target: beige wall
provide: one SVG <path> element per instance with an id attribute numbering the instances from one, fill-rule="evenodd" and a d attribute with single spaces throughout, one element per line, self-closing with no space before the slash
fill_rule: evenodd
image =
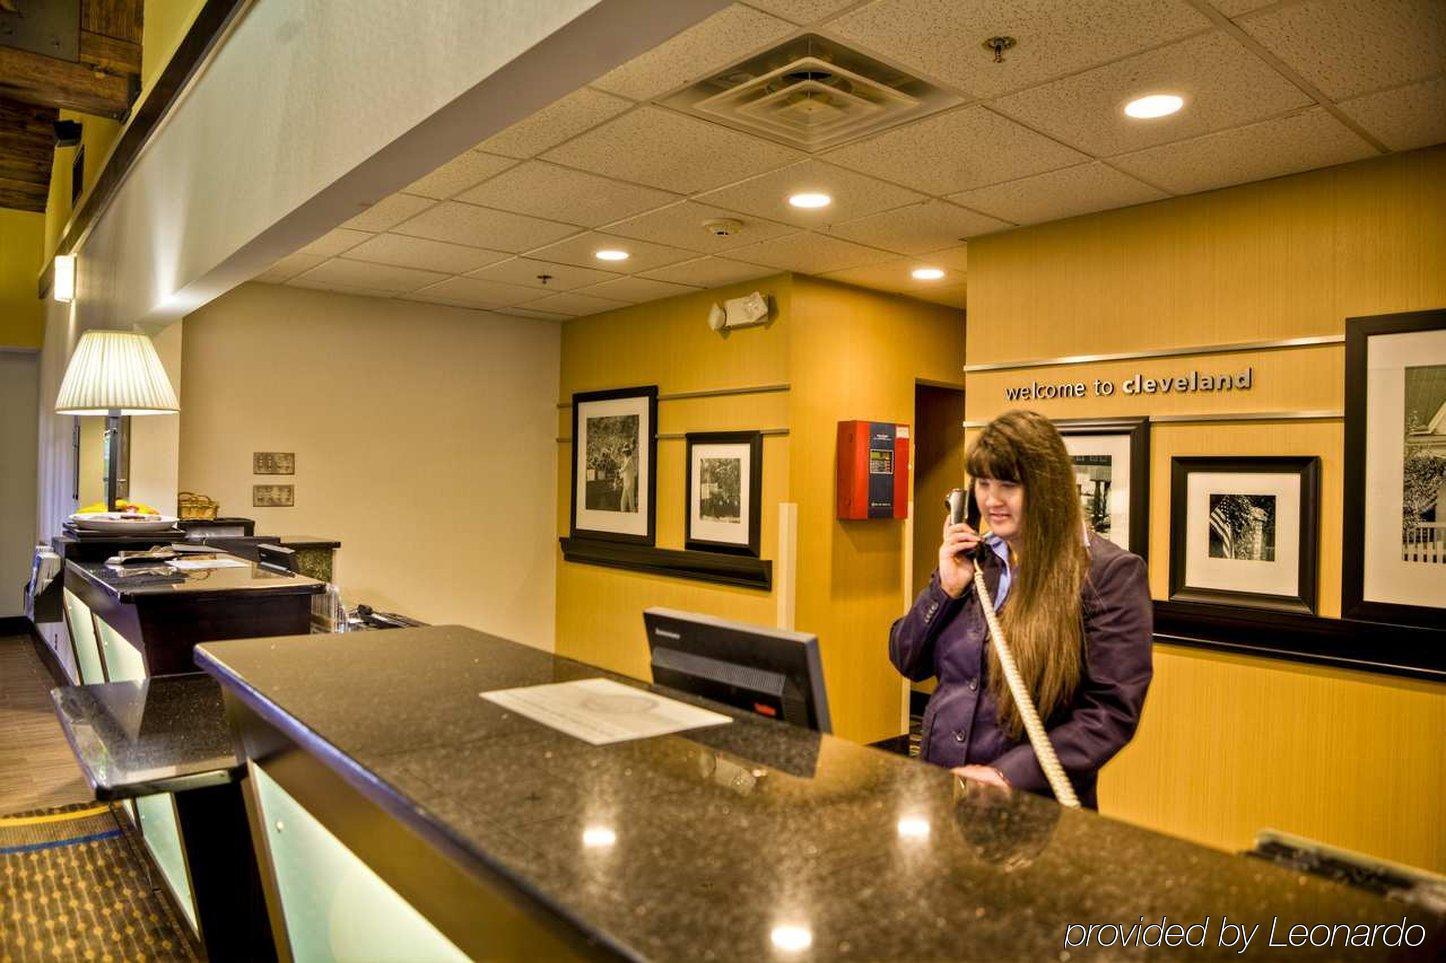
<path id="1" fill-rule="evenodd" d="M 1446 306 L 1446 149 L 1440 147 L 980 238 L 970 245 L 968 361 L 978 363 L 1341 334 L 1348 317 Z M 1258 828 L 1271 827 L 1438 871 L 1446 870 L 1446 823 L 1438 817 L 1446 784 L 1446 686 L 1262 658 L 1157 646 L 1155 678 L 1138 736 L 1101 775 L 1101 811 L 1227 849 L 1247 848 Z M 1128 371 L 1236 370 L 1252 364 L 1256 387 L 1247 393 L 1038 402 L 1035 407 L 1054 417 L 1342 410 L 1343 348 L 1334 346 L 968 374 L 965 417 L 983 421 L 1005 410 L 1004 385 L 1120 376 Z M 1338 416 L 1306 421 L 1155 424 L 1151 433 L 1150 585 L 1157 599 L 1168 593 L 1169 464 L 1174 455 L 1307 454 L 1322 458 L 1320 614 L 1340 614 L 1342 423 Z"/>
<path id="2" fill-rule="evenodd" d="M 21 590 L 28 578 L 31 551 L 35 538 L 38 367 L 39 355 L 34 352 L 0 350 L 0 618 L 22 615 Z"/>
<path id="3" fill-rule="evenodd" d="M 362 601 L 434 623 L 459 623 L 549 649 L 553 642 L 555 433 L 559 351 L 558 325 L 423 304 L 247 283 L 186 318 L 184 328 L 179 486 L 220 500 L 222 514 L 256 518 L 258 532 L 336 537 L 342 541 L 336 577 L 348 605 Z M 252 508 L 251 485 L 272 482 L 296 485 L 295 508 Z M 295 451 L 296 476 L 252 476 L 253 451 Z"/>

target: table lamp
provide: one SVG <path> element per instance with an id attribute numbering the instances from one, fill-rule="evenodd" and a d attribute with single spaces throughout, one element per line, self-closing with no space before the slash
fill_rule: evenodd
<path id="1" fill-rule="evenodd" d="M 106 476 L 107 511 L 116 512 L 121 417 L 136 415 L 176 414 L 179 409 L 178 400 L 150 338 L 142 333 L 92 329 L 82 335 L 69 361 L 55 405 L 57 415 L 106 416 L 105 442 L 109 467 Z"/>

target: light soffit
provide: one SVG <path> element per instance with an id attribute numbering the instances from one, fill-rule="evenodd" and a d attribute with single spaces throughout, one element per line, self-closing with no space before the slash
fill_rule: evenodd
<path id="1" fill-rule="evenodd" d="M 1258 180 L 1446 141 L 1446 4 L 1429 0 L 1087 0 L 1021 5 L 1011 0 L 754 0 L 736 4 L 492 137 L 272 266 L 257 280 L 469 307 L 539 319 L 570 318 L 788 270 L 963 307 L 966 239 L 985 233 Z M 675 93 L 810 31 L 940 87 L 953 105 L 813 155 L 664 105 Z M 1188 102 L 1181 114 L 1147 125 L 1120 115 L 1124 100 L 1149 92 L 1179 92 Z M 790 208 L 785 198 L 798 190 L 823 190 L 836 202 L 816 212 Z M 978 45 L 993 32 L 1015 35 L 1020 42 L 999 65 Z M 936 285 L 913 281 L 908 271 L 929 260 L 947 269 Z M 603 263 L 592 257 L 601 246 L 629 249 L 629 260 Z M 742 223 L 721 238 L 703 226 L 719 220 Z"/>

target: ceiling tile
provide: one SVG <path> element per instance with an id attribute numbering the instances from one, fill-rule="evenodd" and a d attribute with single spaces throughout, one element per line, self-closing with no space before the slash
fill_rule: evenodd
<path id="1" fill-rule="evenodd" d="M 353 230 L 379 232 L 387 230 L 425 210 L 436 202 L 432 199 L 398 193 L 382 199 L 364 211 L 343 223 L 343 227 Z"/>
<path id="2" fill-rule="evenodd" d="M 595 285 L 586 289 L 585 294 L 637 303 L 697 292 L 697 287 L 688 286 L 638 277 L 623 277 Z"/>
<path id="3" fill-rule="evenodd" d="M 1446 5 L 1439 0 L 1308 0 L 1302 3 L 1275 7 L 1241 19 L 1239 24 L 1268 50 L 1335 101 L 1439 75 L 1446 67 Z"/>
<path id="4" fill-rule="evenodd" d="M 811 232 L 802 232 L 757 244 L 731 252 L 733 258 L 789 271 L 808 274 L 821 274 L 892 258 L 889 253 L 862 246 L 842 239 Z"/>
<path id="5" fill-rule="evenodd" d="M 410 292 L 445 279 L 448 275 L 441 273 L 337 258 L 333 258 L 293 279 L 293 283 L 298 282 L 314 286 L 336 285 L 390 293 Z"/>
<path id="6" fill-rule="evenodd" d="M 557 291 L 567 291 L 618 277 L 615 273 L 553 262 L 524 258 L 513 258 L 472 272 L 469 276 L 491 281 L 520 285 Z M 539 275 L 548 275 L 549 279 L 545 285 L 537 279 Z"/>
<path id="7" fill-rule="evenodd" d="M 800 25 L 809 26 L 820 22 L 851 6 L 857 6 L 861 0 L 747 0 L 749 5 L 784 18 Z"/>
<path id="8" fill-rule="evenodd" d="M 515 160 L 470 150 L 405 188 L 406 193 L 436 199 L 449 198 L 516 164 Z"/>
<path id="9" fill-rule="evenodd" d="M 909 257 L 895 259 L 826 274 L 826 278 L 875 289 L 893 292 L 915 294 L 922 291 L 931 293 L 943 287 L 957 287 L 964 275 L 962 271 L 946 270 L 945 277 L 933 282 L 915 280 L 910 273 L 913 269 L 923 266 L 943 266 L 935 263 L 934 259 Z"/>
<path id="10" fill-rule="evenodd" d="M 736 212 L 693 202 L 683 202 L 606 227 L 606 233 L 656 242 L 696 252 L 721 253 L 733 248 L 790 233 L 794 228 L 761 220 L 742 217 Z M 718 237 L 703 227 L 705 223 L 721 219 L 740 220 L 743 225 L 742 229 L 727 237 Z"/>
<path id="11" fill-rule="evenodd" d="M 286 282 L 286 286 L 321 291 L 336 294 L 342 294 L 374 298 L 389 299 L 398 296 L 391 292 L 343 285 L 306 281 L 299 277 Z"/>
<path id="12" fill-rule="evenodd" d="M 932 194 L 941 195 L 1077 164 L 1089 159 L 1084 155 L 1036 133 L 979 105 L 937 114 L 827 153 L 826 160 Z"/>
<path id="13" fill-rule="evenodd" d="M 584 172 L 539 161 L 526 161 L 510 170 L 460 195 L 457 199 L 465 202 L 588 227 L 594 227 L 678 200 L 677 195 L 642 186 L 627 184 Z"/>
<path id="14" fill-rule="evenodd" d="M 523 307 L 510 307 L 501 309 L 497 313 L 536 320 L 557 321 L 564 321 L 570 319 L 571 315 L 562 314 L 551 312 L 539 311 Z"/>
<path id="15" fill-rule="evenodd" d="M 949 199 L 970 207 L 1019 224 L 1032 224 L 1162 199 L 1169 195 L 1099 162 L 1084 164 L 952 195 Z"/>
<path id="16" fill-rule="evenodd" d="M 777 269 L 713 257 L 704 257 L 649 271 L 641 276 L 709 288 L 713 288 L 761 278 L 777 273 Z"/>
<path id="17" fill-rule="evenodd" d="M 1312 104 L 1312 99 L 1233 38 L 1221 32 L 1212 32 L 1000 99 L 989 106 L 1042 133 L 1096 156 L 1106 157 L 1248 123 Z M 1135 120 L 1122 112 L 1126 102 L 1149 93 L 1172 93 L 1185 97 L 1186 105 L 1175 115 L 1152 120 Z"/>
<path id="18" fill-rule="evenodd" d="M 967 270 L 968 252 L 968 245 L 959 245 L 919 255 L 918 260 L 929 266 L 935 266 L 944 268 L 952 273 L 956 272 L 962 276 Z"/>
<path id="19" fill-rule="evenodd" d="M 1190 193 L 1274 177 L 1347 162 L 1377 155 L 1373 148 L 1319 106 L 1284 118 L 1280 118 L 1120 156 L 1112 162 L 1128 172 L 1175 193 Z"/>
<path id="20" fill-rule="evenodd" d="M 831 32 L 898 63 L 931 76 L 974 96 L 990 97 L 1059 77 L 1205 30 L 1211 22 L 1182 0 L 1036 0 L 1025 4 L 1015 0 L 881 0 L 838 18 L 830 24 Z M 981 44 L 995 34 L 1011 35 L 1020 41 L 998 64 Z"/>
<path id="21" fill-rule="evenodd" d="M 251 279 L 263 283 L 281 283 L 317 266 L 327 259 L 323 256 L 297 252 L 280 259 L 265 271 Z"/>
<path id="22" fill-rule="evenodd" d="M 381 234 L 346 252 L 347 258 L 357 260 L 459 274 L 468 272 L 508 257 L 505 253 L 397 234 Z"/>
<path id="23" fill-rule="evenodd" d="M 1365 96 L 1341 103 L 1341 110 L 1392 149 L 1404 151 L 1446 141 L 1446 77 Z"/>
<path id="24" fill-rule="evenodd" d="M 534 114 L 521 120 L 480 144 L 478 148 L 491 153 L 519 159 L 532 157 L 627 110 L 632 102 L 585 86 L 558 100 Z"/>
<path id="25" fill-rule="evenodd" d="M 606 74 L 593 84 L 600 89 L 637 100 L 649 100 L 712 74 L 793 33 L 794 25 L 749 7 L 735 3 Z"/>
<path id="26" fill-rule="evenodd" d="M 338 255 L 352 248 L 373 236 L 369 233 L 342 228 L 336 228 L 300 249 L 297 253 L 327 257 Z"/>
<path id="27" fill-rule="evenodd" d="M 815 228 L 923 200 L 923 195 L 847 169 L 810 159 L 698 196 L 698 200 L 725 208 L 809 228 Z M 788 203 L 788 196 L 803 192 L 820 192 L 829 194 L 834 200 L 828 207 L 810 210 L 796 208 Z"/>
<path id="28" fill-rule="evenodd" d="M 516 253 L 557 240 L 578 231 L 572 226 L 452 201 L 443 201 L 424 213 L 397 226 L 394 233 L 427 238 Z"/>
<path id="29" fill-rule="evenodd" d="M 547 160 L 620 179 L 685 194 L 706 190 L 788 164 L 803 157 L 798 151 L 655 106 L 647 106 L 624 115 L 586 133 L 544 155 Z"/>
<path id="30" fill-rule="evenodd" d="M 527 253 L 534 258 L 593 268 L 605 263 L 609 271 L 625 274 L 634 274 L 686 260 L 694 255 L 690 252 L 641 240 L 625 239 L 593 232 L 580 235 Z M 620 262 L 600 262 L 594 255 L 596 251 L 604 248 L 620 248 L 629 252 L 630 258 Z"/>
<path id="31" fill-rule="evenodd" d="M 909 254 L 926 252 L 957 243 L 966 238 L 1009 228 L 1010 223 L 940 200 L 929 200 L 921 203 L 868 216 L 834 226 L 830 231 L 834 235 L 891 251 Z"/>
<path id="32" fill-rule="evenodd" d="M 1278 2 L 1278 0 L 1208 0 L 1212 6 L 1228 17 L 1234 18 L 1271 4 Z"/>
<path id="33" fill-rule="evenodd" d="M 412 299 L 430 301 L 484 309 L 516 305 L 537 298 L 538 292 L 531 288 L 466 277 L 452 277 L 413 293 Z"/>
<path id="34" fill-rule="evenodd" d="M 576 292 L 568 292 L 553 295 L 529 302 L 524 307 L 529 310 L 572 316 L 584 316 L 627 306 L 626 302 L 596 297 Z"/>

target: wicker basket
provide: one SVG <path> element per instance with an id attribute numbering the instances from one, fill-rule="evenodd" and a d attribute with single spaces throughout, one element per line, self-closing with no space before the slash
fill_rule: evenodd
<path id="1" fill-rule="evenodd" d="M 178 493 L 178 514 L 180 519 L 187 520 L 215 520 L 218 515 L 219 506 L 218 502 L 203 495 L 184 491 Z"/>

